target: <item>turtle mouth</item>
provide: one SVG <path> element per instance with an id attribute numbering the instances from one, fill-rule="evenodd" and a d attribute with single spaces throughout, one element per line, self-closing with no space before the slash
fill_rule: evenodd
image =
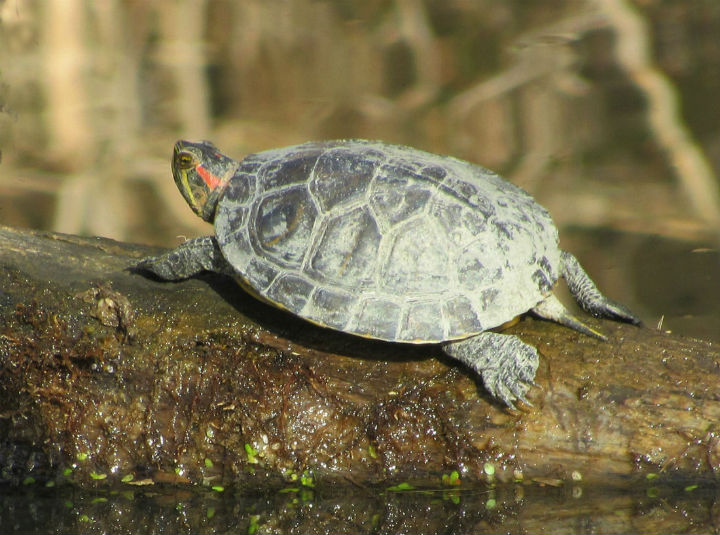
<path id="1" fill-rule="evenodd" d="M 206 179 L 200 172 L 202 168 L 201 160 L 195 152 L 189 147 L 182 147 L 179 141 L 175 146 L 172 163 L 172 171 L 173 177 L 178 188 L 188 204 L 197 215 L 202 216 L 203 205 L 205 204 L 210 193 L 212 192 L 205 183 Z"/>

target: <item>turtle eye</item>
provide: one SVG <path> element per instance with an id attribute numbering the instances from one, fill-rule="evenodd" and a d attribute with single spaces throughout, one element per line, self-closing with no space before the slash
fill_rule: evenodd
<path id="1" fill-rule="evenodd" d="M 179 168 L 184 169 L 188 169 L 194 166 L 194 158 L 191 154 L 186 152 L 182 152 L 177 155 L 177 164 Z"/>

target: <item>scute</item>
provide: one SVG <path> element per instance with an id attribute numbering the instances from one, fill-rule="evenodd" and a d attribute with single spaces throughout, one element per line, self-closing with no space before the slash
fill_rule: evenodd
<path id="1" fill-rule="evenodd" d="M 423 179 L 423 177 L 401 166 L 393 165 L 384 165 L 380 169 L 371 187 L 371 205 L 374 211 L 382 219 L 386 226 L 390 226 L 408 219 L 424 210 L 427 203 L 433 194 L 432 183 Z"/>
<path id="2" fill-rule="evenodd" d="M 367 207 L 358 207 L 347 213 L 341 213 L 328 219 L 318 234 L 307 271 L 318 280 L 338 286 L 351 288 L 366 287 L 374 282 L 376 256 L 382 237 L 375 221 Z"/>
<path id="3" fill-rule="evenodd" d="M 308 301 L 299 314 L 300 316 L 318 324 L 334 328 L 340 330 L 344 330 L 348 322 L 349 318 L 348 312 L 354 305 L 358 298 L 347 291 L 327 288 L 316 288 Z"/>
<path id="4" fill-rule="evenodd" d="M 429 215 L 434 218 L 438 227 L 444 237 L 452 243 L 453 247 L 458 249 L 475 240 L 477 235 L 483 232 L 486 226 L 485 217 L 480 213 L 475 213 L 471 211 L 459 204 L 450 202 L 450 200 L 434 198 L 431 202 L 429 210 Z"/>
<path id="5" fill-rule="evenodd" d="M 216 221 L 216 234 L 219 245 L 226 259 L 239 273 L 244 274 L 251 260 L 257 256 L 249 240 L 247 227 L 231 227 L 221 221 Z"/>
<path id="6" fill-rule="evenodd" d="M 376 151 L 358 151 L 341 147 L 329 150 L 318 158 L 310 182 L 310 191 L 318 200 L 321 210 L 328 212 L 341 205 L 347 205 L 360 202 L 366 196 L 369 185 L 375 174 L 377 168 L 383 157 Z"/>
<path id="7" fill-rule="evenodd" d="M 257 178 L 256 173 L 259 167 L 258 165 L 252 165 L 244 164 L 240 170 L 238 170 L 232 180 L 228 184 L 224 193 L 224 197 L 226 204 L 231 203 L 237 206 L 246 206 L 254 197 L 257 187 Z M 231 211 L 225 213 L 231 217 Z"/>
<path id="8" fill-rule="evenodd" d="M 307 302 L 310 295 L 315 287 L 315 285 L 303 277 L 290 273 L 286 273 L 276 278 L 265 294 L 271 302 L 277 303 L 281 303 L 284 307 L 295 313 L 299 313 L 303 308 Z"/>
<path id="9" fill-rule="evenodd" d="M 253 257 L 250 261 L 245 273 L 246 282 L 256 291 L 262 294 L 270 285 L 278 275 L 278 271 L 276 267 L 259 257 Z"/>
<path id="10" fill-rule="evenodd" d="M 441 190 L 445 193 L 453 197 L 475 211 L 477 211 L 487 218 L 491 217 L 496 212 L 492 200 L 483 195 L 483 191 L 475 184 L 466 181 L 466 177 L 462 177 L 455 175 L 446 176 L 441 185 Z M 485 184 L 483 189 L 487 190 L 490 184 Z"/>
<path id="11" fill-rule="evenodd" d="M 547 212 L 522 190 L 485 169 L 459 160 L 378 142 L 347 140 L 312 143 L 254 154 L 244 159 L 220 200 L 215 223 L 218 242 L 226 258 L 259 296 L 314 323 L 363 336 L 386 340 L 417 343 L 447 341 L 465 338 L 499 325 L 534 307 L 549 294 L 559 275 L 560 256 L 556 230 Z"/>
<path id="12" fill-rule="evenodd" d="M 433 221 L 427 217 L 406 223 L 397 229 L 387 239 L 389 254 L 383 259 L 379 279 L 379 285 L 386 292 L 393 295 L 439 295 L 447 291 L 451 284 L 450 255 L 446 241 L 437 238 Z"/>
<path id="13" fill-rule="evenodd" d="M 368 298 L 363 301 L 358 308 L 356 315 L 348 326 L 354 332 L 362 336 L 390 340 L 397 339 L 397 332 L 402 310 L 399 305 L 386 299 Z"/>
<path id="14" fill-rule="evenodd" d="M 499 269 L 493 269 L 485 265 L 482 260 L 475 255 L 467 256 L 461 256 L 457 268 L 459 286 L 464 290 L 470 292 L 491 284 L 502 276 L 502 271 Z"/>
<path id="15" fill-rule="evenodd" d="M 299 150 L 289 158 L 269 162 L 260 169 L 258 175 L 263 190 L 267 191 L 295 184 L 305 184 L 317 161 L 319 155 L 317 150 Z"/>
<path id="16" fill-rule="evenodd" d="M 267 196 L 258 203 L 254 220 L 250 220 L 251 237 L 255 238 L 258 248 L 282 266 L 295 268 L 299 267 L 310 245 L 317 212 L 313 201 L 305 185 L 279 191 Z"/>
<path id="17" fill-rule="evenodd" d="M 448 330 L 445 334 L 444 339 L 454 339 L 465 336 L 468 332 L 472 333 L 481 332 L 484 328 L 476 313 L 473 305 L 469 299 L 461 295 L 459 295 L 445 301 L 443 308 L 444 317 L 451 319 L 448 323 Z"/>
<path id="18" fill-rule="evenodd" d="M 440 341 L 445 340 L 445 331 L 443 317 L 442 305 L 440 301 L 436 300 L 431 301 L 411 302 L 408 306 L 403 318 L 397 339 L 409 341 Z"/>

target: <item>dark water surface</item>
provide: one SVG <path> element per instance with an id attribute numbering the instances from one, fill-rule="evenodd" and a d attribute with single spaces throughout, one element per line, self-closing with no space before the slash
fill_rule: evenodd
<path id="1" fill-rule="evenodd" d="M 351 488 L 315 490 L 291 490 L 270 496 L 254 495 L 233 495 L 228 489 L 223 493 L 195 489 L 190 491 L 167 488 L 83 491 L 57 488 L 47 489 L 26 486 L 21 489 L 0 489 L 0 524 L 3 533 L 249 533 L 286 533 L 290 534 L 333 533 L 718 533 L 720 529 L 720 488 L 686 483 L 654 485 L 649 481 L 627 490 L 593 488 L 579 483 L 566 487 L 541 486 L 536 483 L 508 487 L 453 490 L 415 490 L 398 492 Z"/>
<path id="2" fill-rule="evenodd" d="M 681 240 L 657 235 L 625 233 L 602 229 L 569 228 L 561 233 L 561 246 L 576 254 L 603 292 L 626 305 L 642 318 L 648 328 L 657 328 L 677 335 L 720 343 L 720 251 L 712 240 Z M 565 296 L 563 302 L 572 304 L 572 297 Z"/>

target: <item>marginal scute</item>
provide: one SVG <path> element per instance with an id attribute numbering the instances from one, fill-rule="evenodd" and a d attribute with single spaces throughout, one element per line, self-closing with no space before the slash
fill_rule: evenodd
<path id="1" fill-rule="evenodd" d="M 554 282 L 558 278 L 558 274 L 554 269 L 552 264 L 546 255 L 544 256 L 538 260 L 537 259 L 537 263 L 546 275 L 549 280 Z"/>
<path id="2" fill-rule="evenodd" d="M 441 320 L 442 314 L 441 303 L 435 299 L 431 301 L 413 302 L 409 303 L 401 324 L 401 329 L 397 339 L 416 341 L 441 341 L 445 340 L 445 331 L 443 323 Z"/>
<path id="3" fill-rule="evenodd" d="M 438 165 L 430 165 L 422 168 L 422 174 L 438 182 L 442 181 L 447 174 L 446 169 Z"/>
<path id="4" fill-rule="evenodd" d="M 253 249 L 247 236 L 247 227 L 241 227 L 236 229 L 220 227 L 219 222 L 216 222 L 216 228 L 218 243 L 225 258 L 233 267 L 239 273 L 244 274 L 249 263 L 256 254 Z"/>
<path id="5" fill-rule="evenodd" d="M 453 174 L 445 177 L 440 187 L 440 190 L 450 195 L 466 206 L 481 213 L 486 218 L 492 216 L 495 212 L 492 200 L 487 197 L 488 189 L 491 193 L 495 188 L 491 188 L 492 184 L 483 184 L 483 190 L 480 189 L 480 185 L 472 183 L 468 181 L 469 176 L 462 176 Z M 476 171 L 475 176 L 479 175 Z"/>
<path id="6" fill-rule="evenodd" d="M 351 325 L 354 331 L 363 336 L 383 339 L 388 340 L 396 339 L 401 310 L 398 305 L 385 299 L 371 299 L 366 299 L 360 304 L 356 317 Z"/>
<path id="7" fill-rule="evenodd" d="M 473 307 L 469 299 L 463 296 L 455 296 L 445 302 L 442 308 L 446 318 L 453 318 L 448 323 L 448 330 L 446 333 L 446 339 L 452 339 L 465 336 L 481 332 L 484 328 Z"/>
<path id="8" fill-rule="evenodd" d="M 489 287 L 480 292 L 480 296 L 477 300 L 480 305 L 480 310 L 489 310 L 496 306 L 497 299 L 501 292 L 498 288 L 493 287 Z"/>
<path id="9" fill-rule="evenodd" d="M 300 315 L 311 321 L 343 331 L 349 319 L 348 314 L 348 310 L 352 308 L 357 300 L 357 297 L 346 291 L 342 291 L 326 288 L 317 288 L 303 309 Z"/>
<path id="10" fill-rule="evenodd" d="M 552 289 L 554 284 L 553 280 L 549 278 L 547 273 L 541 269 L 538 269 L 533 273 L 532 278 L 540 289 L 545 293 L 549 293 Z"/>
<path id="11" fill-rule="evenodd" d="M 513 225 L 506 222 L 506 221 L 497 220 L 493 222 L 494 230 L 497 235 L 500 242 L 504 242 L 512 240 L 515 237 Z"/>
<path id="12" fill-rule="evenodd" d="M 250 286 L 261 293 L 262 293 L 267 289 L 278 274 L 278 270 L 273 266 L 259 257 L 253 257 L 245 271 L 245 278 Z"/>
<path id="13" fill-rule="evenodd" d="M 298 314 L 303 308 L 307 302 L 309 296 L 314 288 L 313 284 L 304 278 L 292 273 L 286 273 L 276 278 L 267 291 L 267 296 L 270 301 L 280 304 L 292 312 Z"/>

